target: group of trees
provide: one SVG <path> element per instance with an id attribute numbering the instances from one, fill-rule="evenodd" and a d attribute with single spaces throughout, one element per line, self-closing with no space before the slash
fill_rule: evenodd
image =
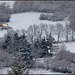
<path id="1" fill-rule="evenodd" d="M 33 58 L 43 57 L 51 54 L 52 50 L 52 46 L 54 39 L 50 33 L 49 37 L 46 37 L 44 36 L 39 39 L 39 38 L 34 39 L 36 40 L 32 39 L 34 41 L 30 42 L 32 41 L 28 41 L 28 36 L 27 31 L 23 30 L 19 31 L 21 30 L 13 31 L 15 30 L 8 30 L 6 34 L 5 33 L 4 37 L 1 42 L 0 47 L 3 51 L 3 52 L 7 52 L 9 55 L 12 55 L 13 61 L 12 66 L 11 66 L 13 74 L 16 73 L 16 74 L 20 73 L 18 74 L 23 74 L 26 69 L 27 71 L 27 68 L 35 67 L 33 65 L 34 61 Z M 29 36 L 30 40 L 31 40 L 31 39 Z M 28 73 L 28 71 L 25 72 Z M 11 72 L 10 73 L 11 75 Z"/>
<path id="2" fill-rule="evenodd" d="M 8 32 L 5 36 L 4 41 L 2 41 L 1 49 L 2 47 L 2 49 L 10 54 L 13 54 L 13 56 L 16 56 L 16 53 L 20 51 L 22 54 L 22 56 L 25 58 L 23 60 L 28 62 L 26 64 L 28 68 L 29 67 L 33 66 L 30 64 L 32 59 L 31 52 L 31 48 L 29 43 L 27 41 L 26 36 L 22 31 L 22 35 L 18 35 L 20 34 L 16 32 L 18 31 L 11 32 L 14 30 L 12 30 L 8 31 Z"/>
<path id="3" fill-rule="evenodd" d="M 59 12 L 64 12 L 67 13 L 65 12 L 69 13 L 69 9 L 70 5 L 68 4 L 71 2 L 67 1 L 66 2 L 64 1 L 16 1 L 13 6 L 14 13 L 17 13 L 29 11 L 33 11 L 44 12 L 50 12 L 51 13 L 61 11 Z"/>
<path id="4" fill-rule="evenodd" d="M 38 39 L 37 38 L 33 45 L 33 52 L 32 50 L 34 58 L 42 57 L 46 57 L 47 56 L 52 55 L 53 49 L 53 44 L 52 46 L 54 39 L 50 33 L 49 37 L 45 38 L 45 37 L 41 39 L 41 41 Z M 36 55 L 37 55 L 37 56 L 36 57 Z"/>
<path id="5" fill-rule="evenodd" d="M 45 14 L 40 14 L 40 15 L 39 19 L 42 20 L 55 21 L 62 21 L 66 18 L 66 14 L 62 12 L 60 13 L 61 12 L 56 12 L 51 15 L 49 13 Z"/>
<path id="6" fill-rule="evenodd" d="M 6 3 L 2 3 L 1 5 L 0 3 L 0 22 L 9 22 L 10 20 L 10 15 L 11 17 L 10 13 L 10 9 L 9 5 L 6 5 Z"/>
<path id="7" fill-rule="evenodd" d="M 39 27 L 37 26 L 39 25 L 33 25 L 31 29 L 31 26 L 29 27 L 27 31 L 23 30 L 19 31 L 21 30 L 13 31 L 15 30 L 10 30 L 6 33 L 8 34 L 5 34 L 4 39 L 2 42 L 2 44 L 0 45 L 2 49 L 9 53 L 10 55 L 12 52 L 13 55 L 17 54 L 15 53 L 19 51 L 19 50 L 23 50 L 23 52 L 27 51 L 32 54 L 34 54 L 35 53 L 34 50 L 37 49 L 39 49 L 35 51 L 37 52 L 36 53 L 39 51 L 40 51 L 42 57 L 47 54 L 48 54 L 48 49 L 52 50 L 51 49 L 52 45 L 55 40 L 53 39 L 55 38 L 53 38 L 51 33 L 48 34 L 48 36 L 43 35 L 44 30 L 39 30 L 38 29 L 38 28 L 37 29 L 37 30 L 35 29 L 37 28 L 35 27 Z M 42 32 L 38 32 L 38 33 L 36 32 L 38 31 L 36 30 L 40 31 Z M 44 25 L 41 26 L 44 27 L 46 26 Z M 39 54 L 38 54 L 36 55 L 41 55 Z M 46 28 L 42 28 L 44 29 Z M 28 56 L 30 56 L 29 54 Z M 37 35 L 38 34 L 40 35 Z M 48 47 L 49 46 L 51 47 Z"/>
<path id="8" fill-rule="evenodd" d="M 24 31 L 23 29 L 21 32 L 19 30 L 18 31 L 10 30 L 9 30 L 2 41 L 1 40 L 0 48 L 3 49 L 3 52 L 6 52 L 10 55 L 12 55 L 13 61 L 13 62 L 10 66 L 12 69 L 12 73 L 10 70 L 9 74 L 12 75 L 12 74 L 16 75 L 19 74 L 17 75 L 21 75 L 25 72 L 26 73 L 28 73 L 27 68 L 31 68 L 33 64 L 33 58 L 31 54 L 31 49 L 32 51 L 30 43 L 28 42 Z M 22 34 L 20 35 L 19 36 L 19 32 Z M 10 60 L 9 62 L 11 62 Z"/>
<path id="9" fill-rule="evenodd" d="M 28 41 L 32 42 L 38 38 L 40 41 L 43 35 L 46 37 L 49 37 L 49 33 L 50 34 L 54 37 L 56 42 L 60 42 L 64 41 L 68 42 L 69 41 L 74 41 L 74 34 L 72 34 L 73 32 L 70 26 L 70 24 L 66 19 L 65 25 L 64 25 L 60 23 L 56 23 L 56 25 L 48 24 L 50 25 L 44 24 L 37 25 L 33 24 L 35 25 L 30 25 L 26 32 L 27 34 L 28 39 L 27 37 Z M 43 32 L 44 32 L 44 33 L 43 34 Z M 62 40 L 62 38 L 63 38 L 63 39 Z"/>

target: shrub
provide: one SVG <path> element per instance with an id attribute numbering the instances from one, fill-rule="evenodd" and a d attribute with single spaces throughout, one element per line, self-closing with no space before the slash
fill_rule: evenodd
<path id="1" fill-rule="evenodd" d="M 50 58 L 37 58 L 35 62 L 34 63 L 34 67 L 37 68 L 44 68 L 49 69 L 50 67 Z"/>
<path id="2" fill-rule="evenodd" d="M 46 14 L 40 14 L 40 18 L 39 16 L 40 20 L 50 20 L 50 16 L 52 15 Z"/>
<path id="3" fill-rule="evenodd" d="M 75 67 L 75 61 L 74 63 L 75 55 L 75 54 L 68 51 L 66 49 L 65 45 L 61 45 L 60 50 L 60 51 L 52 61 L 51 66 L 52 70 L 55 71 L 66 73 L 71 73 Z"/>
<path id="4" fill-rule="evenodd" d="M 12 62 L 13 64 L 13 59 L 12 58 L 7 52 L 3 51 L 0 49 L 0 68 L 5 67 L 11 66 Z"/>
<path id="5" fill-rule="evenodd" d="M 60 21 L 64 20 L 64 19 L 66 16 L 67 15 L 63 12 L 57 12 L 53 13 L 53 15 L 45 14 L 40 14 L 40 20 L 49 20 L 56 21 Z"/>
<path id="6" fill-rule="evenodd" d="M 60 21 L 65 20 L 63 19 L 67 16 L 63 13 L 65 12 L 55 12 L 52 16 L 52 21 Z"/>
<path id="7" fill-rule="evenodd" d="M 75 64 L 70 62 L 71 61 L 64 60 L 66 59 L 59 61 L 61 60 L 56 59 L 55 58 L 52 62 L 51 68 L 53 71 L 65 73 L 71 73 L 73 69 L 73 67 Z"/>

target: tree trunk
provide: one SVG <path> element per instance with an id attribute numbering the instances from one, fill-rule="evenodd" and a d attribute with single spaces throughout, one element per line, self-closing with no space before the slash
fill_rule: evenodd
<path id="1" fill-rule="evenodd" d="M 74 40 L 74 36 L 73 31 L 72 29 L 72 42 Z"/>
<path id="2" fill-rule="evenodd" d="M 59 31 L 58 34 L 58 42 L 59 44 L 60 33 Z"/>
<path id="3" fill-rule="evenodd" d="M 68 30 L 66 33 L 66 42 L 68 42 Z"/>

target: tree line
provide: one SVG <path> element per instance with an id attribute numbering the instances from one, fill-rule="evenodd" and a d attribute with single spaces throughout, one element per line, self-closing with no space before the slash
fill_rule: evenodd
<path id="1" fill-rule="evenodd" d="M 10 60 L 10 64 L 12 65 L 10 65 L 13 71 L 18 74 L 19 72 L 21 75 L 22 70 L 24 70 L 28 68 L 28 69 L 34 67 L 34 64 L 35 60 L 32 60 L 40 57 L 45 57 L 53 54 L 51 54 L 52 50 L 52 46 L 54 39 L 51 35 L 50 33 L 49 37 L 44 37 L 39 40 L 39 39 L 34 40 L 36 41 L 30 42 L 28 41 L 26 31 L 24 30 L 20 30 L 22 31 L 18 30 L 16 31 L 12 30 L 8 30 L 8 31 L 5 35 L 3 39 L 1 40 L 0 45 L 0 49 L 4 51 L 2 52 L 6 52 L 10 55 L 12 55 L 12 57 L 8 56 L 13 59 L 13 64 Z M 50 50 L 50 55 L 48 51 L 48 50 Z M 2 59 L 4 60 L 3 57 Z"/>

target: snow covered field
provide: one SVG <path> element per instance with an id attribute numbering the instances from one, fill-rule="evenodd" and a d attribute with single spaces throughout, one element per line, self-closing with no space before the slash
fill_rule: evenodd
<path id="1" fill-rule="evenodd" d="M 41 13 L 33 12 L 25 12 L 27 13 L 23 13 L 15 14 L 11 15 L 11 18 L 9 23 L 8 24 L 14 29 L 27 29 L 30 25 L 37 24 L 42 24 L 40 23 L 49 24 L 55 24 L 59 21 L 55 22 L 44 20 L 39 20 L 39 17 Z M 58 22 L 64 24 L 66 22 L 61 21 L 63 22 L 60 21 Z"/>
<path id="2" fill-rule="evenodd" d="M 75 42 L 69 42 L 67 43 L 60 43 L 59 46 L 62 44 L 66 44 L 65 45 L 68 51 L 73 52 L 71 53 L 75 53 Z"/>
<path id="3" fill-rule="evenodd" d="M 41 13 L 35 12 L 27 12 L 23 13 L 13 14 L 11 16 L 10 22 L 8 22 L 9 26 L 13 28 L 14 30 L 21 29 L 19 30 L 24 29 L 26 30 L 30 25 L 37 24 L 37 25 L 42 23 L 47 24 L 54 24 L 54 25 L 58 22 L 63 24 L 64 26 L 65 22 L 66 21 L 58 21 L 54 22 L 45 20 L 39 20 L 39 17 Z M 69 43 L 65 43 L 66 47 L 67 45 L 67 50 L 71 50 L 70 51 L 75 53 L 75 42 L 71 42 Z M 0 31 L 0 37 L 4 36 L 5 32 L 6 34 L 6 29 L 5 31 Z M 55 38 L 56 40 L 56 37 Z"/>
<path id="4" fill-rule="evenodd" d="M 37 24 L 37 25 L 42 23 L 45 24 L 53 24 L 54 25 L 59 22 L 60 24 L 61 22 L 64 26 L 65 22 L 66 21 L 59 21 L 55 22 L 44 20 L 39 20 L 39 17 L 41 13 L 35 12 L 27 12 L 23 13 L 13 14 L 11 16 L 10 22 L 8 22 L 9 26 L 12 27 L 14 30 L 21 29 L 19 30 L 24 29 L 26 30 L 30 25 Z M 1 31 L 0 33 L 0 37 L 2 37 L 6 31 Z"/>

